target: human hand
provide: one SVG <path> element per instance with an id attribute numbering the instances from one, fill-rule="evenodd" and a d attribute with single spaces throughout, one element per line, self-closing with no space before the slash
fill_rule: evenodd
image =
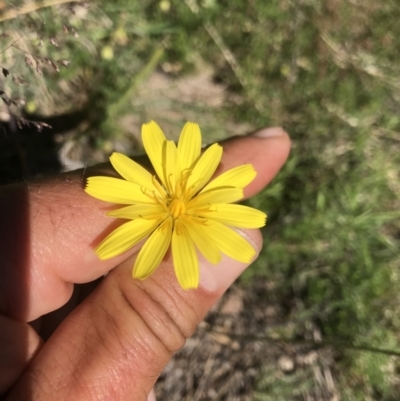
<path id="1" fill-rule="evenodd" d="M 142 281 L 131 279 L 131 270 L 139 245 L 122 255 L 109 260 L 100 261 L 93 250 L 103 237 L 121 223 L 104 216 L 107 204 L 84 194 L 82 170 L 40 182 L 3 187 L 0 193 L 0 260 L 2 264 L 2 278 L 0 285 L 0 394 L 7 394 L 6 400 L 132 400 L 146 400 L 157 378 L 174 353 L 182 346 L 211 307 L 248 265 L 225 257 L 217 266 L 201 260 L 200 289 L 187 291 L 181 289 L 174 275 L 171 258 L 167 257 L 152 276 Z M 276 174 L 288 156 L 290 144 L 287 136 L 280 128 L 258 131 L 258 135 L 231 139 L 223 143 L 224 155 L 217 174 L 241 164 L 251 163 L 258 172 L 257 178 L 245 189 L 245 196 L 250 197 L 262 189 Z M 261 245 L 260 230 L 241 230 L 259 252 Z M 32 326 L 26 323 L 34 320 Z"/>

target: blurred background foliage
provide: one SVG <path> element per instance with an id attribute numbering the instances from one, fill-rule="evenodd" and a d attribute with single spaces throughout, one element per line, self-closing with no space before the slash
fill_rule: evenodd
<path id="1" fill-rule="evenodd" d="M 269 220 L 264 230 L 265 245 L 260 258 L 246 274 L 241 283 L 246 286 L 259 279 L 270 282 L 270 291 L 264 296 L 283 307 L 282 321 L 291 322 L 293 328 L 282 340 L 294 341 L 304 339 L 310 323 L 320 331 L 319 345 L 325 342 L 338 353 L 335 380 L 340 400 L 396 400 L 399 392 L 400 308 L 399 286 L 400 104 L 400 9 L 398 1 L 346 0 L 248 0 L 144 0 L 136 3 L 128 0 L 77 2 L 57 0 L 38 2 L 19 0 L 0 3 L 0 55 L 2 104 L 0 108 L 3 131 L 0 153 L 2 180 L 28 178 L 45 171 L 49 152 L 55 152 L 65 169 L 105 160 L 113 150 L 134 154 L 142 152 L 139 138 L 140 124 L 154 118 L 173 139 L 186 119 L 200 122 L 206 142 L 244 133 L 261 126 L 281 125 L 290 133 L 293 143 L 291 156 L 283 170 L 267 189 L 247 203 L 268 212 Z M 295 390 L 308 385 L 304 372 L 282 381 L 267 369 L 261 372 L 257 388 L 257 400 L 300 399 Z M 33 121 L 40 121 L 53 126 L 39 125 Z"/>

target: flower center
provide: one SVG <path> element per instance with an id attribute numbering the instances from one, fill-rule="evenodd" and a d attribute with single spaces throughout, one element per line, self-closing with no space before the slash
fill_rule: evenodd
<path id="1" fill-rule="evenodd" d="M 176 198 L 174 199 L 173 199 L 169 206 L 170 211 L 173 217 L 173 218 L 177 218 L 180 215 L 185 213 L 186 209 L 184 201 L 180 199 Z"/>

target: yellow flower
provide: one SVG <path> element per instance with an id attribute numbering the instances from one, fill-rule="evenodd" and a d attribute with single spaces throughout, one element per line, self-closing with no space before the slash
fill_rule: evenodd
<path id="1" fill-rule="evenodd" d="M 201 155 L 201 134 L 198 124 L 189 122 L 184 126 L 177 145 L 172 141 L 167 140 L 159 126 L 153 121 L 142 126 L 142 138 L 144 147 L 156 173 L 157 177 L 123 154 L 113 153 L 110 158 L 111 163 L 123 179 L 99 176 L 88 178 L 85 190 L 89 195 L 107 202 L 129 205 L 107 213 L 110 216 L 129 220 L 106 237 L 95 250 L 101 260 L 112 258 L 123 253 L 143 239 L 148 236 L 136 259 L 132 274 L 134 278 L 143 279 L 149 276 L 159 265 L 171 245 L 173 261 L 176 276 L 183 289 L 197 288 L 199 283 L 199 266 L 197 250 L 210 262 L 214 264 L 220 262 L 222 253 L 247 264 L 255 255 L 255 250 L 246 240 L 230 227 L 247 228 L 257 228 L 265 225 L 266 215 L 258 210 L 243 205 L 229 204 L 243 198 L 243 188 L 255 178 L 256 173 L 252 165 L 248 164 L 228 170 L 212 181 L 208 182 L 216 170 L 222 156 L 222 147 L 214 143 Z"/>

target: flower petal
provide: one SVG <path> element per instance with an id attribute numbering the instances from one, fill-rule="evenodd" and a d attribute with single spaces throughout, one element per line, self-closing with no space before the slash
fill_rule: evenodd
<path id="1" fill-rule="evenodd" d="M 203 192 L 219 187 L 230 187 L 243 188 L 247 186 L 256 177 L 257 173 L 254 168 L 251 164 L 247 164 L 236 167 L 225 172 L 216 178 L 204 187 L 202 191 Z"/>
<path id="2" fill-rule="evenodd" d="M 182 222 L 176 219 L 174 230 L 172 236 L 172 251 L 175 273 L 179 283 L 184 290 L 198 288 L 199 282 L 199 266 L 197 252 L 194 243 Z"/>
<path id="3" fill-rule="evenodd" d="M 117 209 L 107 213 L 108 216 L 119 218 L 130 219 L 135 219 L 139 218 L 148 219 L 161 218 L 165 215 L 166 217 L 166 212 L 159 203 L 154 203 L 152 204 L 140 204 L 132 205 Z"/>
<path id="4" fill-rule="evenodd" d="M 110 161 L 113 166 L 118 173 L 126 180 L 134 183 L 144 187 L 152 191 L 157 190 L 153 183 L 153 177 L 147 170 L 137 163 L 128 157 L 120 153 L 114 152 L 110 157 Z"/>
<path id="5" fill-rule="evenodd" d="M 216 244 L 220 250 L 228 256 L 244 263 L 248 263 L 252 261 L 257 252 L 254 249 L 245 239 L 232 229 L 218 222 L 208 219 L 206 227 L 207 233 Z"/>
<path id="6" fill-rule="evenodd" d="M 163 166 L 162 153 L 163 145 L 166 140 L 165 136 L 162 131 L 158 124 L 153 121 L 142 125 L 142 137 L 143 145 L 156 173 L 164 185 L 166 184 L 164 181 Z"/>
<path id="7" fill-rule="evenodd" d="M 217 144 L 214 144 L 206 150 L 195 165 L 191 174 L 188 180 L 188 184 L 187 185 L 189 196 L 192 196 L 198 192 L 210 179 L 219 165 L 222 155 L 223 150 L 221 146 Z"/>
<path id="8" fill-rule="evenodd" d="M 207 192 L 200 194 L 194 198 L 189 202 L 187 206 L 187 210 L 195 214 L 197 209 L 204 208 L 205 205 L 210 205 L 214 203 L 229 203 L 237 201 L 243 198 L 243 190 L 239 188 L 221 188 L 219 189 L 211 190 Z"/>
<path id="9" fill-rule="evenodd" d="M 145 203 L 149 203 L 150 199 L 144 192 L 140 186 L 131 182 L 116 178 L 99 176 L 88 177 L 85 192 L 98 199 L 108 202 L 120 204 Z"/>
<path id="10" fill-rule="evenodd" d="M 160 222 L 160 220 L 151 220 L 137 219 L 123 224 L 107 236 L 98 246 L 95 251 L 101 260 L 105 260 L 119 255 L 123 253 L 139 242 L 142 239 L 155 229 Z"/>
<path id="11" fill-rule="evenodd" d="M 222 256 L 219 249 L 211 238 L 207 233 L 206 228 L 204 224 L 204 219 L 188 217 L 189 216 L 181 216 L 180 219 L 184 225 L 195 244 L 203 256 L 211 263 L 216 264 L 220 262 Z"/>
<path id="12" fill-rule="evenodd" d="M 256 209 L 242 205 L 228 204 L 213 204 L 211 208 L 198 214 L 207 219 L 211 219 L 230 226 L 248 228 L 255 228 L 264 227 L 266 220 L 266 214 Z"/>
<path id="13" fill-rule="evenodd" d="M 171 242 L 172 228 L 173 227 L 172 218 L 168 218 L 158 226 L 148 239 L 140 251 L 134 265 L 132 274 L 133 278 L 143 279 L 151 275 L 158 266 L 164 257 L 168 249 Z"/>
<path id="14" fill-rule="evenodd" d="M 198 158 L 201 152 L 201 134 L 199 125 L 191 122 L 187 122 L 183 128 L 179 138 L 178 147 L 178 158 L 180 162 L 180 166 L 183 171 L 191 168 L 193 164 Z"/>
<path id="15" fill-rule="evenodd" d="M 176 180 L 181 177 L 177 177 L 177 151 L 175 143 L 172 141 L 164 141 L 162 153 L 163 166 L 164 182 L 170 194 L 174 191 Z"/>

